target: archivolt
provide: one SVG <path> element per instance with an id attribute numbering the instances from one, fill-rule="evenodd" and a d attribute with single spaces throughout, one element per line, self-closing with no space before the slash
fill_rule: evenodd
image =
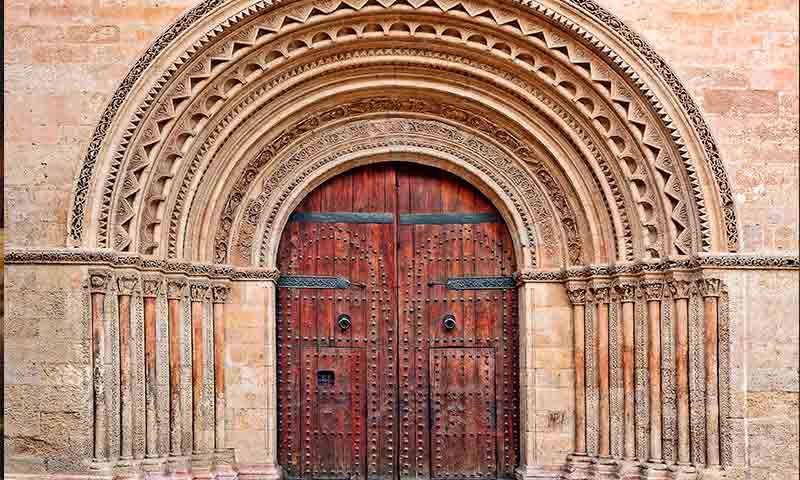
<path id="1" fill-rule="evenodd" d="M 234 225 L 249 225 L 248 235 L 256 235 L 253 225 L 265 225 L 263 201 L 254 209 L 253 180 L 274 168 L 287 151 L 297 151 L 345 116 L 404 112 L 439 117 L 480 135 L 526 168 L 550 211 L 535 215 L 530 201 L 514 207 L 518 219 L 535 218 L 550 243 L 558 236 L 564 266 L 585 262 L 637 259 L 736 247 L 736 229 L 728 185 L 712 140 L 689 97 L 674 98 L 682 89 L 657 55 L 642 58 L 635 48 L 651 51 L 607 13 L 590 4 L 583 5 L 628 38 L 590 35 L 599 25 L 582 19 L 570 5 L 500 5 L 487 1 L 429 0 L 332 0 L 320 1 L 288 0 L 278 5 L 235 1 L 215 9 L 203 3 L 166 32 L 132 70 L 99 125 L 77 182 L 70 226 L 71 238 L 84 244 L 165 256 L 229 262 L 234 249 L 241 262 L 256 262 L 253 238 L 233 238 Z M 364 82 L 369 75 L 377 79 L 395 76 L 408 91 L 409 102 L 366 102 L 363 97 L 387 92 L 387 82 Z M 214 246 L 200 248 L 198 223 L 206 225 Z M 253 131 L 252 123 L 270 124 L 254 138 L 242 138 L 237 131 Z M 561 232 L 548 234 L 546 218 L 558 218 Z M 439 92 L 449 84 L 457 91 L 450 105 Z M 336 91 L 349 92 L 353 101 L 337 106 Z M 287 101 L 301 101 L 305 95 L 318 100 L 295 109 Z M 148 65 L 159 51 L 160 56 L 161 71 Z M 524 224 L 524 239 L 534 232 L 533 224 Z M 236 142 L 252 146 L 249 157 Z M 84 233 L 84 218 L 90 219 L 90 235 Z M 414 100 L 412 80 L 421 85 Z M 226 164 L 214 166 L 215 157 L 225 158 Z M 424 87 L 426 78 L 439 85 Z"/>

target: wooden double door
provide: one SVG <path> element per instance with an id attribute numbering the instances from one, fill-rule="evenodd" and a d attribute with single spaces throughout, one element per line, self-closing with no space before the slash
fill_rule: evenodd
<path id="1" fill-rule="evenodd" d="M 453 479 L 510 477 L 517 463 L 519 449 L 517 296 L 512 274 L 515 265 L 510 234 L 495 208 L 473 187 L 449 173 L 416 165 L 399 163 L 370 165 L 335 177 L 312 192 L 294 212 L 283 233 L 280 249 L 277 327 L 278 353 L 278 460 L 289 478 L 318 479 Z"/>

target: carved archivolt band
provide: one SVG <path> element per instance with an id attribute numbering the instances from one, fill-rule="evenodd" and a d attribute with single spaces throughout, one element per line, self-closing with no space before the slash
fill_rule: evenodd
<path id="1" fill-rule="evenodd" d="M 200 176 L 186 184 L 181 180 L 207 167 L 193 160 L 205 154 L 200 140 L 236 127 L 224 113 L 226 106 L 259 88 L 274 89 L 276 99 L 301 85 L 290 86 L 304 72 L 292 71 L 305 62 L 304 71 L 332 69 L 352 63 L 353 53 L 381 43 L 391 48 L 412 49 L 426 45 L 461 53 L 446 60 L 461 65 L 460 70 L 474 72 L 474 79 L 495 78 L 491 83 L 528 93 L 520 97 L 501 92 L 498 98 L 529 105 L 529 122 L 538 116 L 536 102 L 557 116 L 569 149 L 581 152 L 585 165 L 605 207 L 585 190 L 553 176 L 554 191 L 575 192 L 576 213 L 602 207 L 612 213 L 603 228 L 616 232 L 604 240 L 612 259 L 628 260 L 720 249 L 735 249 L 737 241 L 732 199 L 716 147 L 695 105 L 662 60 L 622 24 L 592 2 L 579 2 L 594 18 L 579 16 L 572 5 L 512 4 L 503 7 L 481 2 L 394 0 L 373 5 L 361 0 L 296 1 L 277 4 L 232 2 L 218 9 L 213 1 L 200 5 L 162 35 L 130 72 L 99 124 L 78 177 L 70 223 L 70 237 L 87 245 L 168 255 L 169 235 L 174 234 L 171 209 L 192 209 L 191 202 L 209 202 L 194 195 L 199 191 L 215 192 L 214 177 Z M 588 32 L 604 23 L 621 36 L 599 39 Z M 588 228 L 567 223 L 559 234 L 570 242 L 570 229 Z M 165 67 L 161 74 L 151 71 L 160 53 Z M 433 77 L 445 78 L 433 65 L 421 69 Z M 550 202 L 554 204 L 548 179 L 540 178 Z M 327 66 L 317 60 L 327 51 L 334 55 Z M 540 152 L 543 146 L 524 140 L 532 151 Z M 545 92 L 546 97 L 530 100 L 533 91 Z M 92 181 L 94 170 L 103 171 L 106 176 Z M 83 234 L 88 219 L 92 236 Z M 643 78 L 658 79 L 648 86 Z M 552 158 L 562 152 L 547 150 Z M 485 62 L 470 60 L 477 55 Z"/>

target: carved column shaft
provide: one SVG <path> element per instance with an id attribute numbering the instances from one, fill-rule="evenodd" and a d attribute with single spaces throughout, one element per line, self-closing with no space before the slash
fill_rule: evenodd
<path id="1" fill-rule="evenodd" d="M 203 367 L 204 363 L 203 324 L 205 320 L 205 302 L 208 289 L 208 285 L 202 284 L 192 284 L 190 287 L 192 327 L 192 402 L 193 424 L 193 454 L 204 454 L 205 425 L 206 421 L 203 408 L 204 394 L 204 377 Z"/>
<path id="2" fill-rule="evenodd" d="M 608 288 L 600 288 L 595 291 L 597 320 L 597 348 L 598 370 L 597 374 L 599 391 L 598 420 L 598 452 L 601 457 L 610 457 L 610 405 L 609 382 L 609 319 Z"/>
<path id="3" fill-rule="evenodd" d="M 92 352 L 94 399 L 94 462 L 104 462 L 107 458 L 107 414 L 105 394 L 105 345 L 106 341 L 104 324 L 105 318 L 105 298 L 108 279 L 107 273 L 90 274 L 90 279 Z"/>
<path id="4" fill-rule="evenodd" d="M 573 305 L 572 309 L 574 342 L 575 392 L 575 427 L 574 452 L 578 455 L 586 455 L 586 417 L 585 374 L 585 290 L 581 288 L 568 290 L 570 299 Z"/>
<path id="5" fill-rule="evenodd" d="M 131 296 L 138 280 L 135 276 L 125 276 L 118 279 L 119 289 L 119 338 L 120 366 L 120 392 L 121 448 L 120 455 L 121 459 L 131 459 L 133 455 L 133 415 L 131 387 Z"/>
<path id="6" fill-rule="evenodd" d="M 160 280 L 154 279 L 147 279 L 143 281 L 144 295 L 144 321 L 145 343 L 145 409 L 146 425 L 145 429 L 146 457 L 151 458 L 158 456 L 158 428 L 157 409 L 156 332 L 156 297 L 160 288 Z"/>
<path id="7" fill-rule="evenodd" d="M 688 307 L 689 289 L 688 282 L 678 282 L 673 283 L 672 289 L 675 300 L 675 311 L 676 383 L 678 451 L 677 460 L 679 464 L 690 464 L 690 434 L 689 389 L 688 363 L 689 359 L 688 353 Z"/>
<path id="8" fill-rule="evenodd" d="M 663 287 L 661 283 L 649 283 L 644 285 L 647 304 L 648 332 L 648 362 L 649 384 L 649 421 L 650 425 L 649 448 L 649 461 L 659 464 L 662 460 L 662 435 L 661 412 L 661 298 Z"/>
<path id="9" fill-rule="evenodd" d="M 635 289 L 634 285 L 626 284 L 619 287 L 622 303 L 622 363 L 624 398 L 624 429 L 623 452 L 624 458 L 631 460 L 636 457 L 635 442 L 635 411 L 634 348 L 634 297 Z"/>
<path id="10" fill-rule="evenodd" d="M 713 279 L 703 279 L 701 283 L 701 292 L 704 298 L 704 343 L 706 379 L 706 462 L 707 466 L 719 466 L 720 462 L 719 431 L 718 361 L 718 299 L 720 284 L 719 280 Z"/>
<path id="11" fill-rule="evenodd" d="M 185 283 L 179 281 L 168 281 L 167 286 L 169 344 L 169 375 L 170 397 L 170 451 L 172 456 L 182 456 L 182 419 L 181 396 L 181 346 L 180 342 L 181 336 L 181 320 L 180 297 Z"/>
<path id="12" fill-rule="evenodd" d="M 213 321 L 214 343 L 214 374 L 215 396 L 214 400 L 215 422 L 214 445 L 216 451 L 225 449 L 225 389 L 224 366 L 225 320 L 225 305 L 229 296 L 229 287 L 216 285 L 213 288 Z"/>

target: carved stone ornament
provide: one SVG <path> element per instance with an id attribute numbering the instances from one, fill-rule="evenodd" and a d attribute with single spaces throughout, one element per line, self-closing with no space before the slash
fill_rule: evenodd
<path id="1" fill-rule="evenodd" d="M 212 291 L 213 303 L 228 303 L 230 299 L 231 289 L 228 285 L 212 285 Z"/>
<path id="2" fill-rule="evenodd" d="M 196 302 L 204 302 L 209 300 L 210 292 L 210 286 L 205 283 L 192 283 L 189 285 L 190 291 L 190 295 L 191 301 Z"/>
<path id="3" fill-rule="evenodd" d="M 182 299 L 186 285 L 186 281 L 177 279 L 168 279 L 166 283 L 166 294 L 168 299 Z"/>
<path id="4" fill-rule="evenodd" d="M 106 293 L 110 286 L 111 276 L 110 272 L 104 271 L 93 271 L 89 273 L 89 288 L 92 293 Z"/>
<path id="5" fill-rule="evenodd" d="M 160 277 L 143 277 L 142 280 L 142 288 L 144 297 L 156 297 L 160 295 L 162 291 L 163 281 Z"/>
<path id="6" fill-rule="evenodd" d="M 610 290 L 608 286 L 596 286 L 591 289 L 593 294 L 595 303 L 609 303 L 610 299 Z"/>
<path id="7" fill-rule="evenodd" d="M 241 239 L 256 242 L 260 239 L 203 232 L 197 217 L 207 204 L 221 205 L 209 223 L 223 227 L 270 223 L 251 216 L 251 193 L 216 187 L 254 178 L 262 173 L 237 162 L 229 178 L 220 174 L 222 164 L 252 159 L 238 148 L 246 125 L 287 124 L 292 135 L 276 135 L 260 157 L 265 167 L 274 166 L 292 145 L 324 127 L 306 102 L 290 102 L 290 108 L 267 111 L 277 96 L 307 98 L 330 73 L 341 77 L 343 85 L 354 84 L 371 67 L 376 81 L 398 61 L 425 71 L 423 77 L 448 83 L 455 97 L 464 83 L 487 83 L 501 97 L 484 117 L 492 131 L 470 123 L 482 116 L 446 118 L 461 131 L 477 129 L 523 163 L 543 192 L 537 200 L 557 214 L 555 228 L 544 222 L 537 229 L 557 228 L 550 237 L 564 238 L 568 266 L 603 258 L 630 260 L 721 249 L 736 250 L 738 236 L 732 197 L 719 152 L 698 109 L 665 62 L 638 36 L 594 2 L 573 0 L 587 15 L 575 15 L 570 7 L 532 2 L 512 2 L 502 8 L 484 1 L 433 2 L 424 8 L 436 10 L 435 21 L 405 0 L 388 0 L 373 6 L 333 0 L 320 9 L 309 0 L 256 3 L 242 10 L 236 2 L 205 1 L 162 34 L 128 74 L 101 117 L 76 180 L 68 232 L 75 244 L 178 258 L 199 258 L 220 263 L 221 251 L 237 250 Z M 545 157 L 555 155 L 528 133 L 532 123 L 501 113 L 502 105 L 524 105 L 569 151 L 565 159 L 578 174 L 567 175 Z M 588 212 L 603 211 L 606 252 L 587 252 L 586 224 Z M 380 27 L 364 40 L 364 7 Z M 173 65 L 158 56 L 168 46 L 178 60 Z M 516 197 L 507 204 L 509 212 L 532 200 Z M 394 24 L 409 27 L 400 47 Z M 107 142 L 112 128 L 118 129 L 125 142 Z M 330 37 L 338 29 L 356 31 L 352 38 Z M 96 238 L 85 238 L 84 222 L 92 223 Z M 620 34 L 597 37 L 591 32 L 608 29 Z M 446 30 L 456 34 L 429 36 L 422 32 Z M 284 178 L 287 185 L 302 179 L 299 173 Z M 105 178 L 91 181 L 96 171 L 109 172 Z M 587 199 L 578 191 L 604 192 Z M 159 80 L 135 88 L 143 78 Z M 444 119 L 445 111 L 425 113 Z M 487 96 L 472 103 L 494 103 Z M 663 102 L 674 102 L 673 109 L 663 109 Z M 629 105 L 624 115 L 615 105 Z M 690 152 L 703 152 L 704 158 L 694 158 Z M 224 191 L 228 199 L 210 197 Z M 124 119 L 119 112 L 138 112 Z M 673 119 L 666 111 L 682 112 Z M 495 165 L 481 174 L 499 171 Z M 720 192 L 705 199 L 703 192 Z M 617 51 L 640 52 L 622 56 Z M 609 147 L 614 142 L 623 155 Z"/>
<path id="8" fill-rule="evenodd" d="M 673 280 L 669 282 L 669 288 L 672 294 L 673 298 L 678 299 L 688 299 L 691 295 L 693 287 L 692 282 L 688 280 L 681 279 L 679 280 Z"/>
<path id="9" fill-rule="evenodd" d="M 574 305 L 582 305 L 586 303 L 587 299 L 587 289 L 584 287 L 576 287 L 570 288 L 567 291 L 570 303 Z"/>
<path id="10" fill-rule="evenodd" d="M 132 275 L 122 275 L 117 278 L 118 286 L 120 295 L 133 295 L 138 287 L 139 281 L 138 276 Z"/>
<path id="11" fill-rule="evenodd" d="M 703 297 L 716 297 L 720 296 L 722 288 L 722 282 L 720 279 L 712 278 L 703 278 L 698 280 L 697 281 L 697 286 L 700 293 Z"/>
<path id="12" fill-rule="evenodd" d="M 658 301 L 662 300 L 663 296 L 664 288 L 664 283 L 659 281 L 647 281 L 640 284 L 640 288 L 645 300 L 650 301 Z"/>
<path id="13" fill-rule="evenodd" d="M 626 283 L 619 283 L 614 286 L 616 292 L 622 302 L 634 302 L 636 297 L 636 293 L 637 287 L 635 283 Z"/>

